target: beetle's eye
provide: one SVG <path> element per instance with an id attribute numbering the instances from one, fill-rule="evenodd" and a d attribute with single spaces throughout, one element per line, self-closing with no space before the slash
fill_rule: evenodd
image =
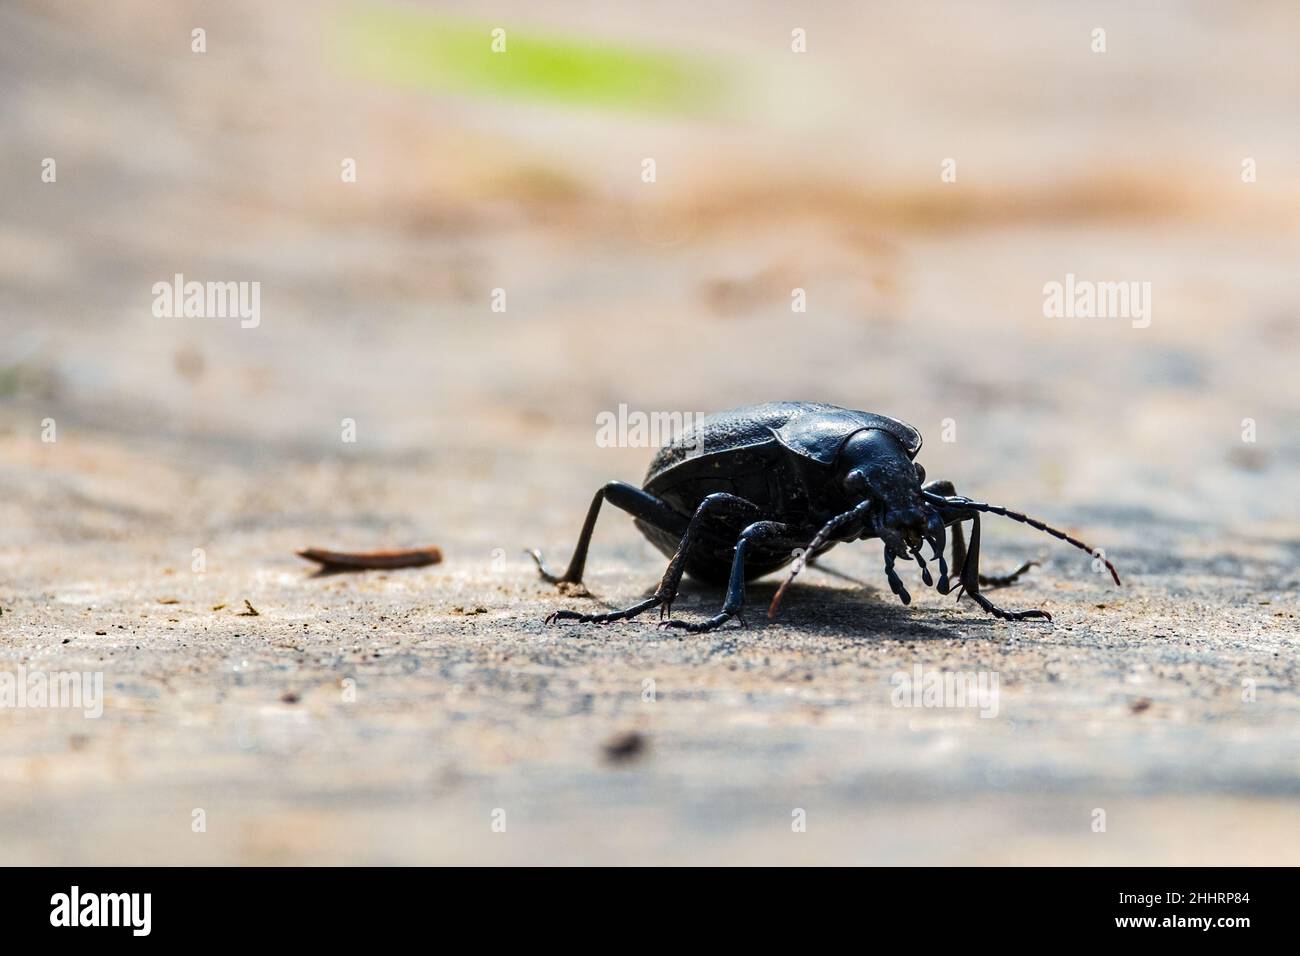
<path id="1" fill-rule="evenodd" d="M 863 471 L 859 469 L 854 469 L 848 473 L 844 480 L 844 485 L 846 492 L 855 497 L 864 498 L 871 492 L 865 475 Z"/>
<path id="2" fill-rule="evenodd" d="M 919 463 L 914 463 L 915 470 L 917 475 L 918 481 L 923 484 L 925 482 L 926 474 L 924 467 Z"/>

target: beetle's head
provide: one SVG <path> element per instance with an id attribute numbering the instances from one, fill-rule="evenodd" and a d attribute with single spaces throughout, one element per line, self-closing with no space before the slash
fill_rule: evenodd
<path id="1" fill-rule="evenodd" d="M 851 507 L 828 520 L 796 560 L 786 580 L 777 591 L 768 610 L 772 618 L 786 589 L 805 565 L 809 555 L 815 556 L 827 541 L 879 537 L 886 545 L 887 568 L 891 575 L 894 558 L 913 558 L 920 564 L 926 585 L 934 583 L 920 553 L 921 543 L 928 542 L 939 565 L 938 591 L 948 594 L 948 571 L 943 555 L 946 537 L 944 516 L 921 489 L 926 475 L 920 463 L 914 463 L 901 441 L 882 429 L 865 429 L 850 436 L 841 449 L 837 469 L 837 481 Z M 906 594 L 895 574 L 890 585 L 897 583 L 896 593 Z"/>
<path id="2" fill-rule="evenodd" d="M 921 487 L 925 474 L 922 466 L 912 461 L 902 443 L 895 437 L 880 429 L 865 429 L 848 438 L 840 454 L 842 488 L 849 499 L 856 502 L 871 501 L 862 537 L 879 536 L 901 556 L 916 550 L 931 530 L 932 510 L 926 504 Z"/>

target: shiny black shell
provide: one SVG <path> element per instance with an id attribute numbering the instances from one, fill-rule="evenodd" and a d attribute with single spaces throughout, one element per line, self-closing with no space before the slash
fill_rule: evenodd
<path id="1" fill-rule="evenodd" d="M 865 429 L 880 429 L 899 439 L 911 459 L 919 452 L 923 438 L 913 426 L 885 416 L 821 403 L 779 402 L 739 408 L 706 416 L 653 457 L 642 488 L 688 518 L 708 495 L 725 491 L 759 505 L 763 519 L 813 527 L 852 506 L 834 479 L 838 454 L 849 437 Z M 725 580 L 735 539 L 720 531 L 713 547 L 697 547 L 698 558 L 688 563 L 688 574 L 706 580 Z M 746 561 L 747 578 L 757 577 L 790 563 L 789 549 L 778 552 L 751 554 Z M 638 521 L 636 526 L 664 555 L 673 555 L 680 537 Z"/>

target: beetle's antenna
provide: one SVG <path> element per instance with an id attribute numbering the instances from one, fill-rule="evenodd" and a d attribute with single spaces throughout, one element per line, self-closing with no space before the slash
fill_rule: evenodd
<path id="1" fill-rule="evenodd" d="M 1116 585 L 1121 585 L 1120 577 L 1114 565 L 1102 553 L 1076 538 L 1035 518 L 999 506 L 977 501 L 960 496 L 942 496 L 931 492 L 923 491 L 923 495 L 933 503 L 950 508 L 963 508 L 1000 515 L 1031 526 L 1061 539 L 1101 560 L 1109 571 Z"/>
<path id="2" fill-rule="evenodd" d="M 872 502 L 868 499 L 861 502 L 849 511 L 836 516 L 827 521 L 796 559 L 787 578 L 777 590 L 769 607 L 767 618 L 774 618 L 786 590 L 815 554 L 838 529 L 859 519 L 869 510 Z"/>

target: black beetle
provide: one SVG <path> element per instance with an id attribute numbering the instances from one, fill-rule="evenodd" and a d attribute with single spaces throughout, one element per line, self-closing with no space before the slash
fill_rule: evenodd
<path id="1" fill-rule="evenodd" d="M 1076 538 L 1026 515 L 957 495 L 951 481 L 926 481 L 923 467 L 914 461 L 923 441 L 916 428 L 888 417 L 819 403 L 781 402 L 745 407 L 708 416 L 655 454 L 642 489 L 616 480 L 602 487 L 594 497 L 566 572 L 560 577 L 548 572 L 539 551 L 530 552 L 545 580 L 580 584 L 593 530 L 603 500 L 629 512 L 646 538 L 672 560 L 652 597 L 623 610 L 595 615 L 559 610 L 547 619 L 604 623 L 630 618 L 658 605 L 661 618 L 670 612 L 684 572 L 706 582 L 728 583 L 722 611 L 699 624 L 672 619 L 663 624 L 696 632 L 712 630 L 740 612 L 745 582 L 795 562 L 768 609 L 773 617 L 785 590 L 806 563 L 841 542 L 879 537 L 884 543 L 884 567 L 892 591 L 907 605 L 911 598 L 894 568 L 896 558 L 917 560 L 925 583 L 949 594 L 948 567 L 944 559 L 945 529 L 952 526 L 952 556 L 959 589 L 994 617 L 1011 620 L 1052 617 L 1044 610 L 1006 611 L 991 603 L 979 588 L 1009 585 L 1035 562 L 1028 562 L 1011 574 L 994 577 L 979 574 L 980 514 L 989 511 L 1030 525 L 1099 557 L 1119 585 L 1119 575 L 1109 560 Z M 922 542 L 930 544 L 940 573 L 936 585 L 920 552 Z M 969 546 L 964 543 L 961 521 L 972 521 Z"/>

